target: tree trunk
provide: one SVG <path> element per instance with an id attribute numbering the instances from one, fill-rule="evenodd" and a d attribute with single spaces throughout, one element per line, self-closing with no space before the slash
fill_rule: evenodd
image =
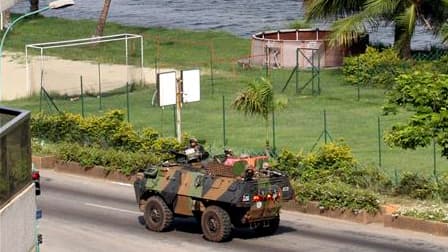
<path id="1" fill-rule="evenodd" d="M 95 36 L 102 36 L 103 34 L 106 23 L 109 10 L 111 2 L 111 0 L 104 0 L 104 3 L 103 8 L 100 15 L 96 30 Z"/>
<path id="2" fill-rule="evenodd" d="M 39 9 L 39 0 L 30 0 L 30 12 L 35 11 Z"/>
<path id="3" fill-rule="evenodd" d="M 395 48 L 399 54 L 400 57 L 404 59 L 410 59 L 411 57 L 411 41 L 412 35 L 408 33 L 406 28 L 397 24 L 395 24 L 394 45 Z"/>
<path id="4" fill-rule="evenodd" d="M 1 27 L 1 30 L 3 30 L 7 28 L 9 23 L 10 23 L 11 19 L 10 11 L 9 9 L 4 11 L 3 12 L 3 19 L 2 21 L 3 27 Z"/>

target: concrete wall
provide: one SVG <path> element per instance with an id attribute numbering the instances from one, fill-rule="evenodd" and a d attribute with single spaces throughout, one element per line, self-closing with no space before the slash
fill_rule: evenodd
<path id="1" fill-rule="evenodd" d="M 11 201 L 4 208 L 0 209 L 0 252 L 26 252 L 34 250 L 35 236 L 35 227 L 36 203 L 34 183 L 33 183 Z"/>

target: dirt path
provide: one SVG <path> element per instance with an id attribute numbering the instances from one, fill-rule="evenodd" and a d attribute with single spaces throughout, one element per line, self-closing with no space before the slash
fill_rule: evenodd
<path id="1" fill-rule="evenodd" d="M 27 72 L 25 55 L 20 53 L 10 53 L 6 52 L 3 56 L 2 63 L 1 100 L 11 100 L 24 97 L 34 93 L 38 93 L 40 89 L 41 77 L 41 71 L 43 68 L 43 85 L 48 92 L 56 92 L 62 94 L 75 95 L 80 93 L 80 76 L 83 77 L 84 92 L 98 92 L 99 86 L 98 63 L 91 62 L 66 60 L 48 56 L 44 57 L 44 64 L 42 69 L 42 64 L 40 57 L 32 57 L 28 64 L 29 70 Z M 117 65 L 105 64 L 100 66 L 101 84 L 102 91 L 106 91 L 122 87 L 128 82 L 140 83 L 141 78 L 145 84 L 154 84 L 156 81 L 154 68 L 144 68 L 143 71 L 138 67 L 122 65 Z M 170 71 L 170 69 L 164 69 L 160 71 Z"/>

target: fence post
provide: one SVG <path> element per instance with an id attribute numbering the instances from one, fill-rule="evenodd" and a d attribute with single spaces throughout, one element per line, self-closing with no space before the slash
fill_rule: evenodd
<path id="1" fill-rule="evenodd" d="M 164 107 L 161 107 L 161 128 L 160 133 L 161 131 L 161 137 L 163 137 L 164 133 L 163 134 L 164 129 L 163 124 L 164 126 Z"/>
<path id="2" fill-rule="evenodd" d="M 360 84 L 359 79 L 361 78 L 358 78 L 357 87 L 357 101 L 360 101 Z M 358 69 L 360 69 L 360 60 L 359 55 L 357 59 Z"/>
<path id="3" fill-rule="evenodd" d="M 437 167 L 436 160 L 437 162 L 436 149 L 436 141 L 434 136 L 432 140 L 433 144 L 433 174 L 436 181 L 438 182 L 437 171 Z"/>
<path id="4" fill-rule="evenodd" d="M 226 135 L 226 118 L 225 101 L 225 96 L 222 96 L 222 110 L 223 126 L 223 143 L 225 149 L 227 144 Z"/>
<path id="5" fill-rule="evenodd" d="M 327 131 L 328 133 L 327 128 L 327 121 L 326 110 L 324 110 L 324 141 L 326 145 L 327 143 Z"/>
<path id="6" fill-rule="evenodd" d="M 266 60 L 265 65 L 265 77 L 268 78 L 269 74 L 269 50 L 267 46 L 265 46 L 265 62 Z"/>
<path id="7" fill-rule="evenodd" d="M 318 94 L 320 97 L 321 93 L 320 80 L 320 72 L 321 66 L 320 55 L 321 57 L 319 50 L 318 53 L 318 61 L 317 76 L 318 79 L 317 80 L 318 84 L 317 82 L 318 88 Z"/>
<path id="8" fill-rule="evenodd" d="M 398 171 L 395 167 L 394 171 L 395 181 L 395 185 L 398 185 L 399 184 L 399 180 Z"/>
<path id="9" fill-rule="evenodd" d="M 176 112 L 176 105 L 173 105 L 173 122 L 174 136 L 177 138 L 176 119 L 177 121 Z"/>
<path id="10" fill-rule="evenodd" d="M 311 81 L 312 89 L 312 94 L 314 97 L 315 93 L 315 79 L 314 81 L 315 73 L 315 68 L 314 64 L 315 52 L 313 49 L 311 52 L 311 69 L 312 83 Z"/>
<path id="11" fill-rule="evenodd" d="M 80 80 L 81 96 L 80 94 L 81 101 L 82 117 L 86 116 L 85 115 L 84 99 L 83 84 L 83 78 L 84 77 L 80 76 Z"/>
<path id="12" fill-rule="evenodd" d="M 102 110 L 102 91 L 101 74 L 101 65 L 102 64 L 98 63 L 98 84 L 99 92 L 98 90 L 99 96 L 99 110 Z"/>
<path id="13" fill-rule="evenodd" d="M 40 80 L 41 78 L 40 83 L 40 112 L 42 112 L 42 102 L 43 86 L 43 70 L 41 70 L 41 74 L 40 78 L 41 76 Z"/>
<path id="14" fill-rule="evenodd" d="M 42 112 L 42 101 L 43 89 L 41 86 L 40 90 L 40 94 L 39 107 L 39 109 L 40 107 L 39 112 Z"/>
<path id="15" fill-rule="evenodd" d="M 379 116 L 378 117 L 377 128 L 378 144 L 378 151 L 379 165 L 380 169 L 382 166 L 382 148 L 381 144 L 382 140 L 381 131 L 381 120 Z"/>
<path id="16" fill-rule="evenodd" d="M 272 110 L 272 122 L 273 138 L 273 152 L 276 153 L 276 129 L 275 125 L 276 127 L 275 118 L 275 110 Z"/>
<path id="17" fill-rule="evenodd" d="M 214 81 L 213 60 L 214 51 L 213 42 L 211 42 L 210 45 L 210 73 L 211 83 L 212 91 L 212 95 L 214 95 Z"/>
<path id="18" fill-rule="evenodd" d="M 130 83 L 126 82 L 126 98 L 127 114 L 127 121 L 130 122 L 130 109 L 129 94 L 129 84 Z"/>
<path id="19" fill-rule="evenodd" d="M 301 49 L 297 48 L 296 51 L 296 70 L 295 74 L 296 88 L 296 94 L 300 93 L 299 92 L 299 50 Z"/>

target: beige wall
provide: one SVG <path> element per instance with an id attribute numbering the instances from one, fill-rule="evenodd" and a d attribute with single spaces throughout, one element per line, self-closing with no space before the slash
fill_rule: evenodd
<path id="1" fill-rule="evenodd" d="M 0 210 L 0 252 L 25 252 L 33 250 L 35 243 L 36 201 L 34 183 L 33 183 Z"/>

